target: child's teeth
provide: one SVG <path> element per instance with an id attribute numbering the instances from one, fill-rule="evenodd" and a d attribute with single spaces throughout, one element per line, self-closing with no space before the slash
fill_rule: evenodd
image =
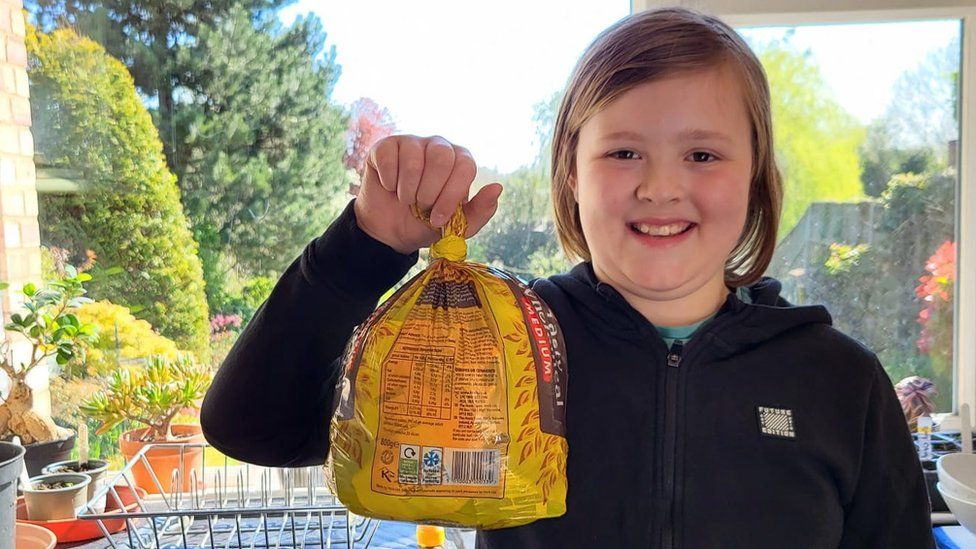
<path id="1" fill-rule="evenodd" d="M 690 224 L 685 223 L 668 225 L 666 226 L 651 226 L 643 223 L 639 223 L 635 227 L 642 233 L 654 236 L 668 236 L 679 233 L 687 229 Z"/>

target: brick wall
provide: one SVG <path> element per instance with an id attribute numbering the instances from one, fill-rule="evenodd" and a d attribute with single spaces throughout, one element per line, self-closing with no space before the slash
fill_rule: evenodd
<path id="1" fill-rule="evenodd" d="M 16 288 L 28 280 L 36 281 L 40 278 L 39 231 L 37 220 L 37 197 L 35 186 L 34 154 L 27 74 L 27 54 L 24 42 L 25 25 L 21 0 L 0 0 L 0 223 L 0 278 Z M 9 301 L 17 298 L 16 293 L 7 291 L 2 304 L 5 322 L 16 304 Z"/>
<path id="2" fill-rule="evenodd" d="M 39 229 L 37 219 L 38 204 L 35 183 L 34 153 L 27 71 L 27 53 L 25 45 L 25 22 L 22 0 L 0 0 L 0 279 L 11 285 L 0 297 L 0 306 L 4 323 L 8 322 L 12 311 L 16 311 L 23 299 L 18 290 L 27 281 L 41 282 Z M 29 381 L 38 389 L 35 405 L 42 409 L 48 408 L 46 372 L 40 367 Z M 26 357 L 30 350 L 26 343 L 12 338 L 15 357 Z"/>

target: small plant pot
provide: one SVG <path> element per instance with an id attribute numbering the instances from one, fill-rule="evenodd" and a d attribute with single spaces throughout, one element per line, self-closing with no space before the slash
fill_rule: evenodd
<path id="1" fill-rule="evenodd" d="M 194 444 L 194 446 L 153 447 L 145 455 L 152 472 L 148 471 L 142 459 L 136 460 L 131 469 L 132 475 L 137 486 L 151 494 L 160 493 L 160 486 L 164 493 L 188 492 L 203 486 L 203 463 L 204 453 L 202 445 L 205 441 L 200 427 L 191 425 L 173 425 L 171 429 L 173 434 L 179 438 L 169 441 L 160 441 L 152 443 L 138 441 L 146 429 L 138 429 L 125 432 L 119 439 L 120 449 L 128 463 L 145 446 L 151 444 Z M 182 474 L 182 482 L 174 486 L 174 475 L 178 472 Z M 158 481 L 159 486 L 154 482 L 153 477 Z M 192 485 L 196 478 L 196 486 Z"/>
<path id="2" fill-rule="evenodd" d="M 109 463 L 104 460 L 94 459 L 90 459 L 86 464 L 84 468 L 80 468 L 78 460 L 71 460 L 58 462 L 47 465 L 42 470 L 42 474 L 79 473 L 88 476 L 91 480 L 88 486 L 86 502 L 91 502 L 100 488 L 104 486 L 105 478 Z M 97 513 L 102 513 L 105 507 L 106 497 L 104 493 L 97 502 L 91 503 L 92 509 Z"/>
<path id="3" fill-rule="evenodd" d="M 39 475 L 30 479 L 30 487 L 24 490 L 25 501 L 29 520 L 35 521 L 72 519 L 76 517 L 76 509 L 83 506 L 86 502 L 87 488 L 91 481 L 90 477 L 84 474 L 66 473 Z"/>

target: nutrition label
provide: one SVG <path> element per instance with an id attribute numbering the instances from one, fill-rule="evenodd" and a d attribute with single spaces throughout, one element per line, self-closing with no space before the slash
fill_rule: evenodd
<path id="1" fill-rule="evenodd" d="M 412 345 L 403 345 L 393 349 L 384 367 L 383 388 L 383 412 L 389 414 L 448 420 L 452 418 L 455 349 L 442 347 L 419 347 Z"/>
<path id="2" fill-rule="evenodd" d="M 377 435 L 379 461 L 374 461 L 372 487 L 378 492 L 395 495 L 419 494 L 435 496 L 458 496 L 501 497 L 504 492 L 501 464 L 508 433 L 507 401 L 501 344 L 491 311 L 483 308 L 474 285 L 461 281 L 431 281 L 404 320 L 381 366 L 379 427 Z"/>

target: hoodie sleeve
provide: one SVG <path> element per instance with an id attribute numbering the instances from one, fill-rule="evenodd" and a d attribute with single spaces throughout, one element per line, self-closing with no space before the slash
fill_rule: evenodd
<path id="1" fill-rule="evenodd" d="M 853 499 L 845 508 L 845 523 L 840 547 L 854 549 L 923 549 L 935 547 L 931 523 L 931 512 L 925 480 L 911 435 L 894 389 L 880 363 L 875 356 L 875 371 L 864 429 L 860 471 Z"/>
<path id="2" fill-rule="evenodd" d="M 204 434 L 209 443 L 228 456 L 250 463 L 268 466 L 299 466 L 323 463 L 328 451 L 328 430 L 335 384 L 339 371 L 339 358 L 354 327 L 363 322 L 373 310 L 382 294 L 399 281 L 417 260 L 418 254 L 402 255 L 359 229 L 351 201 L 343 212 L 321 236 L 310 242 L 279 279 L 270 295 L 244 329 L 220 367 L 202 405 L 201 422 Z"/>

